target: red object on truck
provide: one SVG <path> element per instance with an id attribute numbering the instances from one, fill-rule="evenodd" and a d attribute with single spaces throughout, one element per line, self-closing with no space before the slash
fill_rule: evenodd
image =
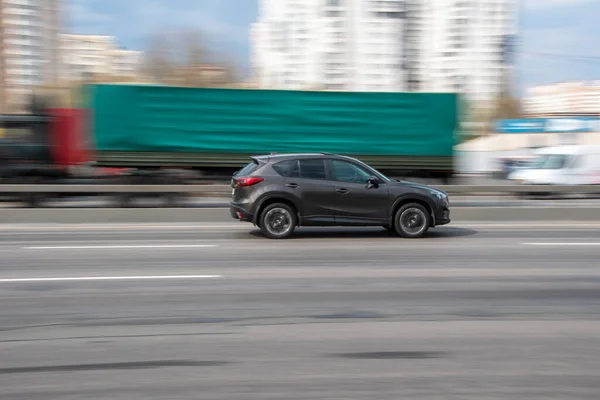
<path id="1" fill-rule="evenodd" d="M 90 110 L 79 108 L 50 108 L 45 111 L 53 119 L 50 123 L 49 129 L 51 152 L 54 165 L 61 169 L 66 170 L 70 167 L 84 166 L 94 161 L 95 157 L 94 146 L 90 129 Z M 122 168 L 94 168 L 94 175 L 122 175 L 126 170 Z"/>
<path id="2" fill-rule="evenodd" d="M 90 140 L 88 124 L 88 110 L 84 109 L 70 108 L 53 108 L 46 111 L 52 117 L 52 121 L 50 125 L 50 144 L 52 147 L 52 157 L 56 166 L 65 168 L 71 166 L 83 165 L 93 160 L 93 153 L 89 142 Z"/>

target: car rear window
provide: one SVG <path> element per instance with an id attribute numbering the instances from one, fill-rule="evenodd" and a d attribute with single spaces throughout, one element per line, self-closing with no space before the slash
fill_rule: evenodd
<path id="1" fill-rule="evenodd" d="M 259 164 L 256 162 L 252 162 L 247 165 L 235 175 L 242 177 L 247 176 L 251 174 L 259 168 Z"/>

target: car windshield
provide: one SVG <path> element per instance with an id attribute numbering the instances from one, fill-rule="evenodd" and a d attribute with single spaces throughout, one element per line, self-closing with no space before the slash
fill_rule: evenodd
<path id="1" fill-rule="evenodd" d="M 566 164 L 569 156 L 562 154 L 547 154 L 539 156 L 535 161 L 528 165 L 528 168 L 535 169 L 542 169 L 546 170 L 559 169 L 563 168 Z"/>

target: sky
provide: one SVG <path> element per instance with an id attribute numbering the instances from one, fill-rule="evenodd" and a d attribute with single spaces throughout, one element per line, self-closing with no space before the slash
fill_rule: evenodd
<path id="1" fill-rule="evenodd" d="M 250 42 L 249 33 L 250 25 L 257 20 L 257 0 L 67 0 L 67 13 L 69 32 L 112 35 L 117 37 L 120 44 L 126 48 L 144 50 L 147 46 L 151 37 L 157 33 L 190 29 L 201 31 L 214 51 L 237 61 L 246 72 L 249 67 Z M 521 0 L 522 11 L 519 23 L 520 34 L 517 58 L 517 81 L 521 90 L 531 86 L 573 80 L 600 80 L 600 23 L 600 0 Z M 584 56 L 589 58 L 572 57 Z"/>

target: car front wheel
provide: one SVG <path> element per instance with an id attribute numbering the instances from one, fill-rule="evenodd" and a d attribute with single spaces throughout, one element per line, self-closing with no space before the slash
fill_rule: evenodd
<path id="1" fill-rule="evenodd" d="M 266 237 L 272 239 L 282 239 L 289 238 L 294 232 L 296 225 L 296 217 L 294 212 L 290 206 L 282 203 L 278 203 L 267 206 L 261 215 L 260 224 L 261 230 Z"/>
<path id="2" fill-rule="evenodd" d="M 394 225 L 396 231 L 401 237 L 408 238 L 421 238 L 427 233 L 431 224 L 431 217 L 425 207 L 419 204 L 412 203 L 403 206 L 398 210 L 395 216 Z"/>

